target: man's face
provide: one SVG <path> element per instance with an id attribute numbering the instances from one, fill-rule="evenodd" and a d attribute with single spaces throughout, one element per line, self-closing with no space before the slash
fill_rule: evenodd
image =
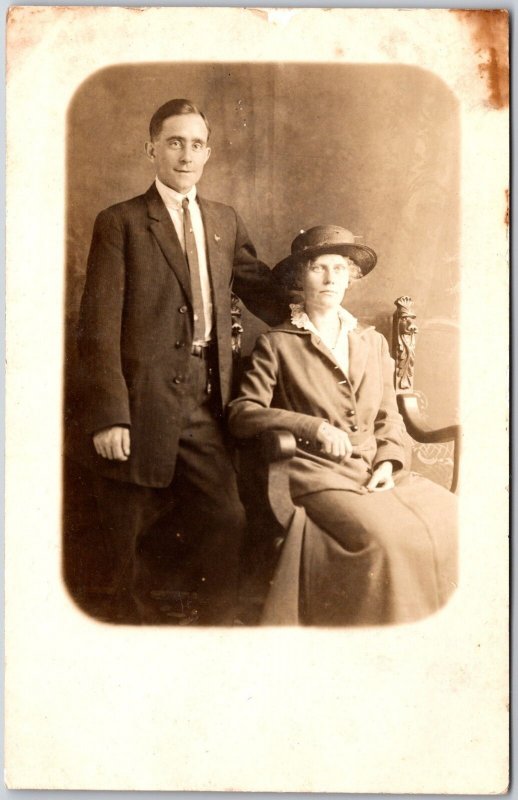
<path id="1" fill-rule="evenodd" d="M 170 117 L 164 120 L 160 134 L 154 141 L 146 143 L 146 153 L 149 159 L 155 164 L 157 176 L 164 184 L 182 194 L 186 194 L 201 178 L 205 164 L 209 158 L 211 150 L 207 145 L 208 131 L 203 118 L 197 114 L 185 114 Z"/>

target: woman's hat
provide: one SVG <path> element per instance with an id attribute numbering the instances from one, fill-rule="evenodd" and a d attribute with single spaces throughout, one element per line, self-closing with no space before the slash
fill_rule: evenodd
<path id="1" fill-rule="evenodd" d="M 339 254 L 350 258 L 359 268 L 363 277 L 374 268 L 377 261 L 377 255 L 371 248 L 364 245 L 356 244 L 354 235 L 348 230 L 334 225 L 323 225 L 314 227 L 302 232 L 293 240 L 291 247 L 291 255 L 282 260 L 274 267 L 273 272 L 276 279 L 285 285 L 290 285 L 294 282 L 296 275 L 296 268 L 300 262 L 327 253 Z"/>

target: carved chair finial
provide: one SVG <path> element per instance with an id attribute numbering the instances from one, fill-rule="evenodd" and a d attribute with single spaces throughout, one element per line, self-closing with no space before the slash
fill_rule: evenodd
<path id="1" fill-rule="evenodd" d="M 414 311 L 412 298 L 408 296 L 401 296 L 395 301 L 396 309 L 393 319 L 393 350 L 396 362 L 395 381 L 396 391 L 413 392 L 413 380 L 417 327 L 415 323 L 416 316 Z"/>

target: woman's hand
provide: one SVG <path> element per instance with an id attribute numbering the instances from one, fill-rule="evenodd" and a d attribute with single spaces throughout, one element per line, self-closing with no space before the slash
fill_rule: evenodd
<path id="1" fill-rule="evenodd" d="M 392 475 L 393 471 L 393 466 L 391 461 L 383 461 L 376 467 L 370 480 L 366 487 L 368 491 L 372 492 L 377 491 L 377 492 L 389 490 L 395 486 Z"/>
<path id="2" fill-rule="evenodd" d="M 338 459 L 349 458 L 353 449 L 347 433 L 333 426 L 326 422 L 322 422 L 317 432 L 316 439 L 321 446 L 322 451 L 328 455 Z"/>

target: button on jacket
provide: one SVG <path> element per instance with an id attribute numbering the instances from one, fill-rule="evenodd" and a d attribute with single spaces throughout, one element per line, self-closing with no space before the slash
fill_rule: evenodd
<path id="1" fill-rule="evenodd" d="M 78 340 L 84 403 L 82 411 L 88 455 L 100 475 L 148 486 L 167 486 L 173 478 L 180 432 L 185 421 L 182 417 L 185 383 L 182 377 L 188 373 L 193 335 L 193 314 L 189 268 L 171 218 L 154 184 L 145 194 L 106 209 L 96 219 L 88 262 L 86 282 L 80 313 Z M 252 312 L 270 324 L 276 324 L 285 315 L 286 305 L 280 298 L 277 302 L 269 269 L 259 261 L 242 221 L 231 206 L 199 198 L 205 233 L 214 307 L 214 331 L 219 370 L 219 385 L 223 408 L 229 402 L 232 382 L 231 313 L 231 290 L 235 292 Z M 131 457 L 125 462 L 108 461 L 96 455 L 91 440 L 92 432 L 114 425 L 128 425 L 131 430 Z"/>

